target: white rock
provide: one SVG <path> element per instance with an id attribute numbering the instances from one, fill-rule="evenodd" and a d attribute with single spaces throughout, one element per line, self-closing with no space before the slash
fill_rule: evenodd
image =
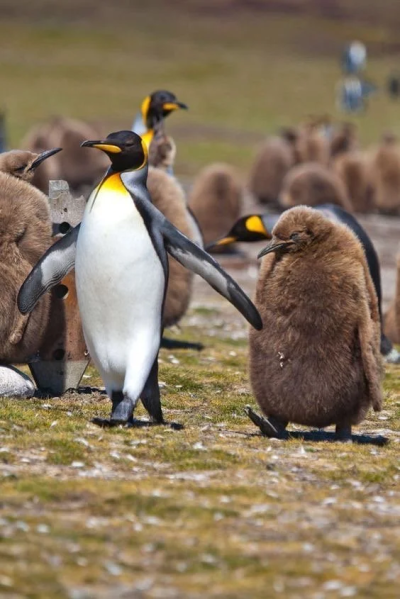
<path id="1" fill-rule="evenodd" d="M 31 379 L 25 374 L 12 366 L 6 366 L 2 365 L 0 368 L 0 397 L 7 397 L 28 398 L 33 396 L 35 391 L 35 386 Z"/>

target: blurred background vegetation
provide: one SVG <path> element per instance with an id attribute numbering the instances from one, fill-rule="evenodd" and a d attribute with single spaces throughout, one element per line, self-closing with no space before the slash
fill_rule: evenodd
<path id="1" fill-rule="evenodd" d="M 246 171 L 252 159 L 257 142 L 282 125 L 296 124 L 309 116 L 323 113 L 358 123 L 363 144 L 375 142 L 386 129 L 400 134 L 400 103 L 390 99 L 384 89 L 388 75 L 398 65 L 400 50 L 398 32 L 400 24 L 400 2 L 396 0 L 218 0 L 151 0 L 144 2 L 124 0 L 37 0 L 33 3 L 1 0 L 0 55 L 1 104 L 7 112 L 10 147 L 16 147 L 31 126 L 58 113 L 100 124 L 105 133 L 117 128 L 129 128 L 144 96 L 159 88 L 169 89 L 190 106 L 189 113 L 178 113 L 169 119 L 167 128 L 178 143 L 177 174 L 191 176 L 203 165 L 214 160 L 225 160 Z M 380 91 L 372 98 L 367 112 L 350 118 L 337 112 L 335 105 L 335 87 L 341 78 L 340 58 L 344 45 L 355 38 L 364 42 L 369 50 L 366 76 L 378 85 Z"/>

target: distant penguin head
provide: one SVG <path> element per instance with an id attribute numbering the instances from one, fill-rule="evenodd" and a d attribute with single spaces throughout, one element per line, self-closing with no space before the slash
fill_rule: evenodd
<path id="1" fill-rule="evenodd" d="M 271 239 L 271 235 L 265 226 L 261 215 L 253 214 L 239 218 L 233 226 L 227 234 L 227 235 L 218 240 L 211 243 L 206 247 L 207 251 L 218 246 L 225 246 L 237 242 L 254 242 Z"/>
<path id="2" fill-rule="evenodd" d="M 272 231 L 272 241 L 259 253 L 258 258 L 262 257 L 269 253 L 274 252 L 280 255 L 287 253 L 293 253 L 303 251 L 315 243 L 323 241 L 332 232 L 334 225 L 329 219 L 320 212 L 314 209 L 304 206 L 298 206 L 284 212 L 276 224 Z"/>
<path id="3" fill-rule="evenodd" d="M 145 98 L 142 103 L 141 109 L 143 121 L 148 129 L 153 129 L 156 124 L 167 116 L 173 111 L 180 109 L 188 109 L 187 105 L 181 102 L 179 102 L 174 94 L 165 90 L 158 90 Z"/>
<path id="4" fill-rule="evenodd" d="M 99 149 L 106 153 L 111 161 L 112 169 L 117 172 L 121 172 L 127 170 L 139 170 L 147 165 L 148 157 L 147 146 L 140 136 L 127 130 L 110 133 L 104 140 L 90 140 L 82 142 L 81 147 L 91 147 Z"/>
<path id="5" fill-rule="evenodd" d="M 22 150 L 14 150 L 0 154 L 0 171 L 7 173 L 17 178 L 30 182 L 33 178 L 35 171 L 43 161 L 61 151 L 62 148 L 56 148 L 42 152 L 40 154 Z"/>

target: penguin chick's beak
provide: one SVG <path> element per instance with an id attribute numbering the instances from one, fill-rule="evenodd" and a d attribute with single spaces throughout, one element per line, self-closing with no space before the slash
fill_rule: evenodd
<path id="1" fill-rule="evenodd" d="M 181 102 L 177 101 L 173 102 L 165 102 L 163 105 L 163 110 L 170 111 L 176 110 L 179 109 L 183 109 L 188 110 L 188 106 L 185 104 Z"/>
<path id="2" fill-rule="evenodd" d="M 273 252 L 275 252 L 281 249 L 285 249 L 291 246 L 295 243 L 291 240 L 290 240 L 282 242 L 278 242 L 278 243 L 273 239 L 270 244 L 269 244 L 258 254 L 257 258 L 259 259 L 266 255 L 267 254 Z"/>
<path id="3" fill-rule="evenodd" d="M 58 147 L 58 148 L 51 149 L 43 152 L 38 155 L 38 156 L 32 163 L 28 170 L 29 171 L 34 171 L 43 161 L 61 151 L 63 149 Z"/>
<path id="4" fill-rule="evenodd" d="M 218 246 L 229 245 L 237 241 L 237 238 L 233 236 L 227 236 L 216 241 L 212 242 L 205 247 L 205 250 L 208 251 L 213 248 Z"/>
<path id="5" fill-rule="evenodd" d="M 82 143 L 80 147 L 91 147 L 99 149 L 105 152 L 112 153 L 119 153 L 123 150 L 118 146 L 114 144 L 110 144 L 110 142 L 106 140 L 87 140 Z"/>

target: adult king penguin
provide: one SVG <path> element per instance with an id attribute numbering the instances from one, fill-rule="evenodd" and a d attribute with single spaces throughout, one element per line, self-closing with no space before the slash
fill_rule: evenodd
<path id="1" fill-rule="evenodd" d="M 162 314 L 168 275 L 167 252 L 185 266 L 198 274 L 234 305 L 255 328 L 262 329 L 262 321 L 254 305 L 235 282 L 219 266 L 211 257 L 178 231 L 152 203 L 146 187 L 147 171 L 147 146 L 138 135 L 130 131 L 112 133 L 104 140 L 83 142 L 82 146 L 96 148 L 105 152 L 111 160 L 111 166 L 102 180 L 89 197 L 82 222 L 48 250 L 23 284 L 18 297 L 18 307 L 23 314 L 29 312 L 44 291 L 58 283 L 75 264 L 77 294 L 85 338 L 89 352 L 101 375 L 112 403 L 111 424 L 132 422 L 135 407 L 140 397 L 154 422 L 163 423 L 158 382 L 158 354 L 162 331 Z"/>
<path id="2" fill-rule="evenodd" d="M 155 134 L 158 125 L 172 112 L 179 109 L 188 109 L 187 105 L 177 100 L 176 96 L 171 92 L 164 90 L 157 90 L 150 95 L 146 96 L 142 102 L 140 111 L 136 116 L 132 125 L 132 131 L 140 135 L 145 142 L 148 149 Z"/>

